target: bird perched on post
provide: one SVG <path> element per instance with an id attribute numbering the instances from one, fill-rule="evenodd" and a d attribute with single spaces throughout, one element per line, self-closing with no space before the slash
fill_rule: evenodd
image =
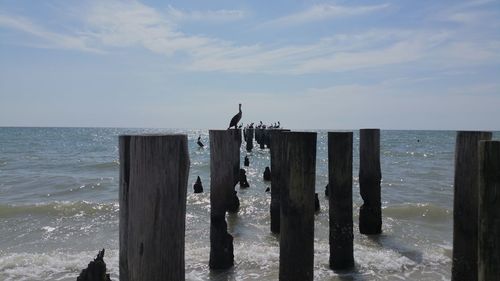
<path id="1" fill-rule="evenodd" d="M 231 119 L 230 124 L 228 128 L 229 129 L 234 126 L 235 129 L 237 129 L 238 122 L 240 121 L 242 116 L 241 103 L 239 105 L 239 112 Z"/>

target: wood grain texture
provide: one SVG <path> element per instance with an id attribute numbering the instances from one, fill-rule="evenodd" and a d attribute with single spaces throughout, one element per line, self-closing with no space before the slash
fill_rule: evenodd
<path id="1" fill-rule="evenodd" d="M 285 281 L 313 281 L 314 245 L 314 206 L 315 184 L 316 148 L 317 134 L 306 132 L 286 132 L 287 141 L 288 177 L 287 183 L 280 191 L 281 207 L 280 230 L 280 253 L 279 280 Z"/>
<path id="2" fill-rule="evenodd" d="M 453 237 L 452 280 L 457 281 L 461 280 L 473 281 L 477 280 L 477 249 L 478 221 L 479 171 L 479 144 L 480 140 L 490 140 L 492 136 L 491 132 L 458 131 L 456 136 L 455 159 L 454 194 L 454 207 L 453 216 L 454 220 Z"/>
<path id="3" fill-rule="evenodd" d="M 271 165 L 271 192 L 270 215 L 270 222 L 271 233 L 280 234 L 280 191 L 282 186 L 285 185 L 287 175 L 286 174 L 286 167 L 287 163 L 286 156 L 286 134 L 282 133 L 290 130 L 273 130 L 270 134 L 270 139 L 271 147 L 270 151 Z"/>
<path id="4" fill-rule="evenodd" d="M 479 214 L 478 237 L 478 281 L 500 280 L 500 141 L 481 141 L 479 155 Z"/>
<path id="5" fill-rule="evenodd" d="M 354 266 L 353 247 L 353 227 L 352 194 L 352 169 L 353 147 L 353 132 L 328 132 L 328 160 L 329 182 L 328 186 L 329 190 L 329 225 L 330 261 L 329 259 L 330 268 L 336 270 L 352 268 Z"/>
<path id="6" fill-rule="evenodd" d="M 234 187 L 239 181 L 241 134 L 241 130 L 230 129 L 232 130 L 209 130 L 210 144 L 210 168 L 211 190 L 210 194 L 211 210 L 210 243 L 210 256 L 209 265 L 211 269 L 226 269 L 234 265 L 233 242 L 233 238 L 227 231 L 227 224 L 225 216 L 226 212 L 231 201 L 234 196 Z"/>
<path id="7" fill-rule="evenodd" d="M 359 218 L 359 229 L 361 234 L 380 234 L 382 231 L 381 195 L 381 184 L 380 149 L 380 129 L 360 129 L 360 162 L 359 175 L 360 193 L 363 200 L 363 204 L 360 209 Z"/>
<path id="8" fill-rule="evenodd" d="M 135 136 L 120 136 L 120 280 L 134 281 L 145 280 L 185 280 L 184 250 L 186 202 L 187 184 L 190 163 L 186 135 L 139 135 Z"/>

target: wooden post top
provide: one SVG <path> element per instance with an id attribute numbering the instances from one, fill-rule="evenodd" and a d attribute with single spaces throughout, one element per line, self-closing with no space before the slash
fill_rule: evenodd
<path id="1" fill-rule="evenodd" d="M 187 137 L 187 134 L 156 134 L 152 133 L 154 134 L 129 134 L 119 135 L 119 138 L 134 137 L 159 137 L 172 138 Z"/>

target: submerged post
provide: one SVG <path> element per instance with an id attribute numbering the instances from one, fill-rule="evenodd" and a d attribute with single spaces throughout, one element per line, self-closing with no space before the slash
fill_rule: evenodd
<path id="1" fill-rule="evenodd" d="M 210 241 L 210 254 L 209 267 L 212 269 L 226 269 L 232 266 L 234 261 L 233 248 L 233 238 L 227 231 L 227 225 L 225 217 L 226 211 L 234 196 L 234 187 L 239 178 L 239 150 L 241 142 L 241 130 L 209 130 L 210 144 L 210 171 L 211 187 L 210 198 L 211 206 Z M 238 161 L 238 169 L 235 171 L 236 166 L 235 161 Z M 238 156 L 236 160 L 236 153 Z"/>
<path id="2" fill-rule="evenodd" d="M 286 134 L 287 146 L 287 156 L 288 162 L 287 183 L 280 191 L 281 206 L 280 251 L 279 280 L 284 281 L 313 281 L 314 243 L 314 205 L 315 183 L 316 145 L 317 133 L 301 132 L 289 132 L 284 134 Z"/>
<path id="3" fill-rule="evenodd" d="M 119 260 L 120 274 L 120 280 L 125 281 L 156 280 L 185 280 L 185 274 L 185 231 L 186 197 L 189 167 L 190 163 L 186 135 L 124 135 L 119 137 L 120 169 L 120 191 L 119 195 L 120 211 L 120 256 Z"/>
<path id="4" fill-rule="evenodd" d="M 247 152 L 251 152 L 253 148 L 254 130 L 253 128 L 248 128 L 247 127 L 245 136 L 246 148 Z"/>
<path id="5" fill-rule="evenodd" d="M 359 175 L 360 193 L 363 200 L 363 204 L 360 209 L 359 218 L 359 229 L 361 234 L 380 234 L 382 230 L 381 197 L 381 188 L 380 145 L 380 129 L 360 129 L 360 162 Z"/>
<path id="6" fill-rule="evenodd" d="M 280 234 L 280 191 L 286 180 L 286 167 L 287 163 L 286 156 L 286 135 L 282 132 L 290 130 L 273 130 L 270 134 L 270 139 L 271 147 L 270 151 L 271 161 L 271 193 L 270 216 L 271 224 L 270 222 L 271 233 Z"/>
<path id="7" fill-rule="evenodd" d="M 353 223 L 352 200 L 352 169 L 353 147 L 353 132 L 328 132 L 328 143 L 329 197 L 329 221 L 330 233 L 329 237 L 330 249 L 330 268 L 336 270 L 352 268 L 354 266 L 353 247 Z"/>
<path id="8" fill-rule="evenodd" d="M 454 202 L 453 219 L 454 223 L 453 232 L 452 280 L 457 281 L 462 280 L 473 281 L 477 280 L 478 273 L 477 268 L 477 251 L 478 223 L 479 169 L 479 142 L 482 140 L 490 140 L 492 136 L 491 132 L 458 131 L 456 136 L 455 157 L 454 196 Z"/>
<path id="9" fill-rule="evenodd" d="M 479 221 L 478 244 L 478 281 L 500 280 L 500 141 L 480 141 L 479 164 Z"/>

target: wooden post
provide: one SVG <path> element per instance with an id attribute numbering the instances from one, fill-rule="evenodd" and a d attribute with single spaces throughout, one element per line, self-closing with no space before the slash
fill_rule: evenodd
<path id="1" fill-rule="evenodd" d="M 330 233 L 329 237 L 330 249 L 330 268 L 335 270 L 348 269 L 354 267 L 353 246 L 353 222 L 352 199 L 352 169 L 353 147 L 353 132 L 328 132 L 328 144 L 329 196 L 329 221 Z"/>
<path id="2" fill-rule="evenodd" d="M 480 141 L 479 164 L 479 221 L 478 244 L 478 281 L 500 280 L 500 141 Z"/>
<path id="3" fill-rule="evenodd" d="M 253 128 L 247 128 L 246 131 L 246 139 L 245 137 L 246 144 L 246 148 L 247 152 L 251 152 L 253 148 L 254 130 Z"/>
<path id="4" fill-rule="evenodd" d="M 185 231 L 186 197 L 189 167 L 190 163 L 186 135 L 125 135 L 119 137 L 120 167 L 120 191 L 119 195 L 120 211 L 120 280 L 125 281 L 154 280 L 185 280 L 185 274 Z"/>
<path id="5" fill-rule="evenodd" d="M 360 233 L 365 234 L 380 234 L 382 230 L 381 197 L 381 188 L 380 145 L 380 129 L 360 129 L 360 164 L 359 173 L 360 193 L 363 200 L 363 204 L 360 209 L 359 218 L 359 225 Z"/>
<path id="6" fill-rule="evenodd" d="M 269 148 L 270 148 L 270 132 L 273 130 L 271 129 L 268 129 L 264 130 L 263 138 L 263 142 L 266 147 Z"/>
<path id="7" fill-rule="evenodd" d="M 285 184 L 287 175 L 286 174 L 286 166 L 287 162 L 286 157 L 286 134 L 282 133 L 290 130 L 273 130 L 270 134 L 271 150 L 270 148 L 271 168 L 272 171 L 271 176 L 271 202 L 270 207 L 271 233 L 280 234 L 280 193 L 281 187 Z"/>
<path id="8" fill-rule="evenodd" d="M 210 144 L 210 171 L 211 187 L 210 198 L 211 206 L 210 247 L 210 254 L 209 267 L 212 269 L 226 269 L 233 266 L 234 261 L 233 248 L 233 238 L 227 231 L 227 224 L 225 218 L 226 211 L 234 195 L 234 187 L 239 179 L 239 150 L 241 143 L 241 130 L 228 129 L 230 130 L 209 130 Z M 236 171 L 236 160 L 238 169 Z"/>
<path id="9" fill-rule="evenodd" d="M 256 128 L 255 131 L 255 139 L 257 143 L 257 144 L 261 145 L 262 139 L 262 133 L 263 129 L 261 128 Z"/>
<path id="10" fill-rule="evenodd" d="M 452 280 L 457 281 L 462 280 L 473 281 L 477 280 L 478 273 L 477 268 L 477 240 L 478 230 L 479 162 L 479 140 L 490 140 L 492 135 L 491 132 L 458 131 L 456 139 L 455 156 L 454 197 L 454 204 L 453 217 L 454 221 L 453 238 Z"/>
<path id="11" fill-rule="evenodd" d="M 316 146 L 317 134 L 308 132 L 289 132 L 284 134 L 286 134 L 287 142 L 288 177 L 287 184 L 281 189 L 280 199 L 281 197 L 280 255 L 279 280 L 284 281 L 313 281 L 314 241 L 314 204 L 315 182 Z"/>
<path id="12" fill-rule="evenodd" d="M 229 130 L 232 137 L 232 149 L 228 152 L 231 153 L 232 158 L 231 160 L 233 164 L 233 191 L 235 186 L 239 183 L 240 165 L 240 151 L 242 140 L 241 135 L 242 137 L 242 133 L 241 129 L 231 129 Z"/>

